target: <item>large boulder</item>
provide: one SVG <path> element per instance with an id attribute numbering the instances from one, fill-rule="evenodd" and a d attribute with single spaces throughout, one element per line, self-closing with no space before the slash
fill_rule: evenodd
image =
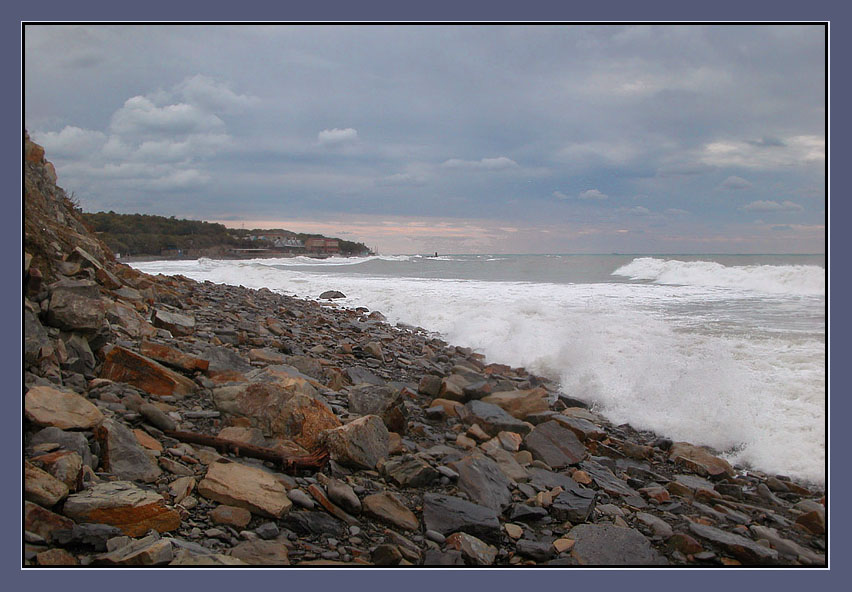
<path id="1" fill-rule="evenodd" d="M 106 308 L 100 297 L 97 283 L 87 280 L 63 280 L 51 286 L 51 294 L 46 319 L 48 325 L 64 330 L 94 333 L 100 329 L 104 322 Z"/>
<path id="2" fill-rule="evenodd" d="M 473 502 L 500 512 L 511 504 L 512 498 L 510 488 L 511 484 L 509 480 L 502 472 L 497 464 L 490 458 L 477 452 L 464 456 L 459 460 L 448 465 L 459 474 L 458 481 L 458 488 L 469 496 Z"/>
<path id="3" fill-rule="evenodd" d="M 127 383 L 137 387 L 153 395 L 182 397 L 193 392 L 198 388 L 195 382 L 186 377 L 171 370 L 151 359 L 119 346 L 114 346 L 106 356 L 100 377 L 119 382 Z"/>
<path id="4" fill-rule="evenodd" d="M 367 415 L 342 426 L 326 431 L 323 437 L 323 442 L 328 449 L 333 460 L 347 466 L 362 469 L 374 469 L 379 460 L 388 456 L 389 450 L 389 438 L 388 431 L 381 419 L 375 415 Z"/>
<path id="5" fill-rule="evenodd" d="M 198 484 L 197 491 L 202 495 L 217 502 L 246 509 L 255 514 L 278 519 L 291 509 L 292 503 L 287 495 L 287 490 L 283 483 L 272 474 L 261 469 L 232 462 L 218 462 L 210 465 L 205 478 Z"/>
<path id="6" fill-rule="evenodd" d="M 408 413 L 405 407 L 401 391 L 386 387 L 380 387 L 369 385 L 353 386 L 349 391 L 348 400 L 350 413 L 361 415 L 378 415 L 382 419 L 389 431 L 404 434 L 406 430 Z"/>
<path id="7" fill-rule="evenodd" d="M 567 537 L 576 541 L 570 553 L 581 565 L 596 566 L 626 566 L 649 565 L 666 565 L 668 561 L 651 546 L 650 541 L 637 530 L 608 524 L 581 524 L 571 529 Z"/>
<path id="8" fill-rule="evenodd" d="M 96 484 L 90 488 L 69 496 L 63 507 L 64 514 L 79 523 L 101 523 L 116 526 L 127 536 L 136 537 L 143 535 L 152 529 L 162 533 L 176 529 L 180 526 L 180 516 L 177 512 L 166 507 L 162 496 L 155 492 L 142 489 L 127 481 L 115 481 Z"/>
<path id="9" fill-rule="evenodd" d="M 501 529 L 497 511 L 493 509 L 470 502 L 457 497 L 430 493 L 425 493 L 423 500 L 423 517 L 425 528 L 446 535 L 461 531 L 495 543 L 500 541 Z"/>
<path id="10" fill-rule="evenodd" d="M 522 420 L 532 414 L 547 411 L 549 407 L 548 394 L 546 390 L 542 388 L 533 388 L 535 389 L 524 390 L 502 391 L 493 393 L 482 398 L 483 402 L 494 404 L 500 407 L 515 418 Z"/>
<path id="11" fill-rule="evenodd" d="M 587 457 L 587 450 L 572 431 L 555 421 L 551 420 L 538 425 L 524 438 L 524 446 L 530 451 L 534 458 L 542 461 L 552 468 L 563 468 L 580 462 Z"/>
<path id="12" fill-rule="evenodd" d="M 35 386 L 30 389 L 25 396 L 24 405 L 25 416 L 34 423 L 41 426 L 52 426 L 62 430 L 75 429 L 90 429 L 99 424 L 105 418 L 100 410 L 85 398 L 74 393 L 70 393 L 46 386 Z"/>
<path id="13" fill-rule="evenodd" d="M 125 480 L 136 480 L 146 482 L 153 482 L 159 477 L 162 471 L 150 456 L 144 450 L 131 430 L 121 423 L 110 419 L 105 419 L 95 430 L 95 436 L 101 446 L 101 462 L 104 469 L 119 478 Z"/>

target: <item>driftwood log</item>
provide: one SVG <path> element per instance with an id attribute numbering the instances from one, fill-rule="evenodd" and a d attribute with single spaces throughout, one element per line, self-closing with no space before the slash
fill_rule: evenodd
<path id="1" fill-rule="evenodd" d="M 183 442 L 210 446 L 223 453 L 231 453 L 237 456 L 252 458 L 273 462 L 286 472 L 293 475 L 299 471 L 318 471 L 323 468 L 329 458 L 329 452 L 322 447 L 308 456 L 291 456 L 274 449 L 257 446 L 199 433 L 179 431 L 164 431 L 163 433 L 167 436 Z"/>

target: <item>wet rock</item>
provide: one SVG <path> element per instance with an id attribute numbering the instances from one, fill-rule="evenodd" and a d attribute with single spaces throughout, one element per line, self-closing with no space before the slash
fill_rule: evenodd
<path id="1" fill-rule="evenodd" d="M 284 520 L 286 526 L 299 534 L 306 535 L 312 535 L 329 534 L 338 537 L 343 536 L 346 529 L 344 523 L 336 519 L 324 512 L 301 510 L 288 512 Z"/>
<path id="2" fill-rule="evenodd" d="M 400 458 L 389 460 L 382 464 L 381 471 L 392 482 L 400 487 L 413 488 L 426 487 L 435 481 L 440 477 L 440 473 L 427 462 L 418 456 L 412 455 L 407 455 Z"/>
<path id="3" fill-rule="evenodd" d="M 774 564 L 778 557 L 778 552 L 758 544 L 753 541 L 742 536 L 724 531 L 708 525 L 690 522 L 689 527 L 693 534 L 720 547 L 741 561 L 746 564 Z"/>
<path id="4" fill-rule="evenodd" d="M 602 524 L 581 524 L 571 529 L 567 537 L 576 541 L 571 551 L 571 555 L 582 565 L 595 566 L 609 566 L 666 565 L 668 561 L 651 546 L 649 539 L 634 529 Z"/>
<path id="5" fill-rule="evenodd" d="M 191 380 L 165 367 L 151 359 L 126 349 L 120 346 L 115 346 L 107 355 L 99 377 L 119 382 L 128 383 L 148 393 L 159 396 L 169 396 L 182 397 L 197 390 L 197 385 Z"/>
<path id="6" fill-rule="evenodd" d="M 187 372 L 202 371 L 207 371 L 209 367 L 209 361 L 183 352 L 167 345 L 155 343 L 143 340 L 140 346 L 140 352 L 141 354 L 161 363 Z"/>
<path id="7" fill-rule="evenodd" d="M 328 300 L 344 298 L 347 297 L 343 293 L 335 290 L 329 290 L 321 293 L 319 297 L 321 299 L 328 299 Z"/>
<path id="8" fill-rule="evenodd" d="M 501 530 L 497 512 L 490 508 L 469 502 L 458 497 L 429 493 L 425 493 L 423 499 L 423 516 L 425 527 L 445 535 L 459 531 L 465 532 L 487 541 L 498 542 Z"/>
<path id="9" fill-rule="evenodd" d="M 586 449 L 573 432 L 554 421 L 548 421 L 535 427 L 524 439 L 524 445 L 532 454 L 534 458 L 542 461 L 552 468 L 561 468 L 581 462 L 587 455 Z"/>
<path id="10" fill-rule="evenodd" d="M 179 336 L 184 336 L 191 335 L 195 330 L 195 321 L 192 317 L 182 314 L 158 309 L 153 312 L 152 324 L 156 327 L 168 330 L 172 335 Z"/>
<path id="11" fill-rule="evenodd" d="M 114 481 L 98 484 L 79 493 L 70 495 L 63 506 L 63 510 L 66 515 L 78 522 L 88 522 L 109 524 L 117 527 L 125 534 L 132 537 L 141 536 L 151 529 L 163 533 L 180 527 L 180 517 L 178 513 L 165 507 L 163 498 L 159 494 L 141 489 L 128 481 Z"/>
<path id="12" fill-rule="evenodd" d="M 143 449 L 134 435 L 127 427 L 120 423 L 111 419 L 106 419 L 93 431 L 101 447 L 101 461 L 104 469 L 121 479 L 128 480 L 137 480 L 145 482 L 152 482 L 160 476 L 161 470 L 148 454 Z"/>
<path id="13" fill-rule="evenodd" d="M 29 389 L 24 400 L 24 411 L 27 419 L 38 425 L 55 427 L 63 430 L 70 429 L 90 429 L 100 423 L 105 418 L 99 409 L 82 396 L 45 386 L 36 386 Z"/>
<path id="14" fill-rule="evenodd" d="M 685 442 L 675 442 L 668 451 L 669 459 L 675 463 L 686 467 L 702 476 L 718 477 L 723 475 L 734 476 L 734 471 L 728 462 L 711 454 L 702 448 Z"/>
<path id="15" fill-rule="evenodd" d="M 342 426 L 324 432 L 323 441 L 330 453 L 332 460 L 344 465 L 356 468 L 374 469 L 380 459 L 387 457 L 389 450 L 388 444 L 389 440 L 387 429 L 380 417 L 373 415 L 367 415 Z"/>
<path id="16" fill-rule="evenodd" d="M 259 515 L 274 518 L 279 518 L 291 509 L 292 503 L 287 496 L 287 491 L 283 484 L 271 474 L 263 470 L 233 462 L 223 463 L 211 463 L 204 479 L 198 485 L 198 492 L 203 496 L 223 504 L 240 507 Z"/>
<path id="17" fill-rule="evenodd" d="M 546 390 L 541 388 L 535 388 L 527 390 L 499 391 L 480 399 L 484 402 L 494 404 L 500 407 L 517 419 L 522 420 L 532 414 L 549 410 L 548 394 Z"/>
<path id="18" fill-rule="evenodd" d="M 569 521 L 574 524 L 585 522 L 588 520 L 595 506 L 596 495 L 594 490 L 584 488 L 578 484 L 574 489 L 560 493 L 553 501 L 550 507 L 550 514 L 559 521 Z"/>
<path id="19" fill-rule="evenodd" d="M 515 432 L 524 435 L 530 432 L 530 426 L 511 416 L 498 406 L 473 399 L 457 410 L 460 419 L 467 424 L 478 424 L 488 435 L 495 436 L 501 431 Z"/>
<path id="20" fill-rule="evenodd" d="M 363 511 L 367 514 L 389 524 L 396 526 L 405 530 L 415 530 L 419 529 L 419 522 L 414 514 L 405 505 L 399 497 L 389 492 L 383 492 L 374 494 L 365 497 L 362 503 Z"/>

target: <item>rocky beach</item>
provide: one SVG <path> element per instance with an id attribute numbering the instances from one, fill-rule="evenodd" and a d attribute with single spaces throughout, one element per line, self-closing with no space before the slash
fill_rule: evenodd
<path id="1" fill-rule="evenodd" d="M 340 308 L 334 284 L 314 300 L 173 276 L 149 276 L 119 262 L 82 223 L 40 147 L 24 137 L 25 229 L 23 285 L 23 566 L 301 566 L 326 567 L 392 566 L 473 567 L 666 566 L 689 567 L 768 566 L 826 567 L 827 545 L 826 493 L 815 485 L 728 464 L 716 451 L 606 421 L 584 401 L 547 378 L 486 360 L 480 353 L 452 345 L 418 327 L 387 323 L 380 311 Z"/>

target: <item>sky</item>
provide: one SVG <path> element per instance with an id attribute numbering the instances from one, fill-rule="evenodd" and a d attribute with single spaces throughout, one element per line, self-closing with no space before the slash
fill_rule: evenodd
<path id="1" fill-rule="evenodd" d="M 386 253 L 824 253 L 826 213 L 826 34 L 822 25 L 243 25 L 93 25 L 26 25 L 24 33 L 24 125 L 57 168 L 59 185 L 78 199 L 84 211 L 154 214 L 219 222 L 234 228 L 284 228 L 360 241 Z"/>

